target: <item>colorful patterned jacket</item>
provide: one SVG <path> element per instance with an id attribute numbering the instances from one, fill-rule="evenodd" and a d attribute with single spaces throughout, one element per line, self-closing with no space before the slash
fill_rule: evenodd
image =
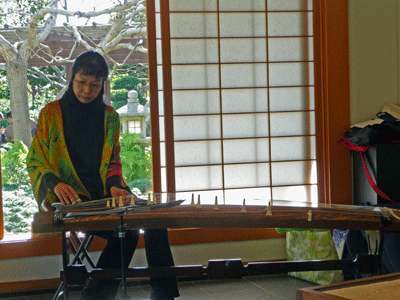
<path id="1" fill-rule="evenodd" d="M 61 181 L 72 186 L 78 194 L 91 198 L 88 192 L 83 185 L 74 168 L 68 152 L 63 129 L 63 120 L 59 101 L 55 101 L 46 105 L 41 112 L 38 120 L 37 133 L 34 138 L 27 157 L 27 167 L 35 197 L 40 207 L 45 210 L 44 203 L 48 206 L 57 201 L 54 191 L 46 187 L 43 192 L 42 176 L 48 173 L 52 173 L 61 179 Z M 119 141 L 120 129 L 119 114 L 111 107 L 106 105 L 105 112 L 105 134 L 100 174 L 104 188 L 104 196 L 107 196 L 106 185 L 106 180 L 110 177 L 116 175 L 122 177 L 122 168 L 119 154 L 120 152 L 120 145 Z"/>

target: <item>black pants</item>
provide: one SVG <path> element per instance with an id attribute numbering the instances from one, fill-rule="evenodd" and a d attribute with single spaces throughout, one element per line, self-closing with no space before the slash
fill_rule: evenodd
<path id="1" fill-rule="evenodd" d="M 149 267 L 160 267 L 173 266 L 174 263 L 168 240 L 168 234 L 167 229 L 147 229 L 144 233 L 146 256 Z M 120 240 L 117 232 L 106 231 L 104 232 L 92 232 L 89 233 L 107 239 L 107 244 L 101 254 L 95 268 L 110 269 L 121 268 L 121 247 Z M 115 299 L 120 284 L 120 280 L 101 280 L 89 279 L 87 286 L 82 290 L 81 299 L 88 300 L 104 300 Z M 150 278 L 151 294 L 150 299 L 158 300 L 165 299 L 172 299 L 179 296 L 176 279 L 168 277 L 168 278 Z M 128 266 L 134 254 L 139 238 L 139 230 L 128 230 L 125 235 L 125 240 L 124 259 L 126 266 Z"/>

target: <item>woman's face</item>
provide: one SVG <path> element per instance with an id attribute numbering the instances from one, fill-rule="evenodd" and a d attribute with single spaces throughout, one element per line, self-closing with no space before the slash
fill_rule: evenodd
<path id="1" fill-rule="evenodd" d="M 78 100 L 82 103 L 86 103 L 86 104 L 91 102 L 98 97 L 103 86 L 103 79 L 99 78 L 89 75 L 84 75 L 77 71 L 73 80 L 73 90 Z"/>

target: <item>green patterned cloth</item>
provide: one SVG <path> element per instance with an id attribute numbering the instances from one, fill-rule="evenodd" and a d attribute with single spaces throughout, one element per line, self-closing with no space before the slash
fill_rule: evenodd
<path id="1" fill-rule="evenodd" d="M 39 206 L 43 208 L 42 202 L 46 202 L 50 205 L 56 201 L 56 196 L 53 190 L 47 189 L 42 196 L 39 192 L 44 174 L 52 173 L 61 179 L 61 181 L 71 185 L 77 193 L 86 196 L 90 199 L 91 197 L 79 178 L 73 166 L 66 144 L 63 128 L 63 121 L 61 109 L 59 101 L 55 101 L 46 105 L 41 112 L 38 121 L 37 133 L 33 139 L 27 158 L 27 168 L 31 181 L 34 194 Z M 105 106 L 105 114 L 104 123 L 105 133 L 100 174 L 104 188 L 103 194 L 106 195 L 106 182 L 107 178 L 116 175 L 122 178 L 122 167 L 119 154 L 120 152 L 119 133 L 120 127 L 119 116 L 115 110 L 109 106 Z"/>
<path id="2" fill-rule="evenodd" d="M 294 261 L 325 260 L 337 260 L 338 256 L 333 242 L 331 232 L 328 230 L 296 230 L 292 229 L 286 233 L 286 241 L 287 261 Z M 324 285 L 343 281 L 344 279 L 342 270 L 329 270 L 327 271 L 315 271 L 293 272 L 289 273 L 289 275 L 294 277 L 314 283 Z"/>

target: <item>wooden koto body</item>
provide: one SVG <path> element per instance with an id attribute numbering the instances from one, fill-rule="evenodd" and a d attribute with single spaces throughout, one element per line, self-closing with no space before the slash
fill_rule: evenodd
<path id="1" fill-rule="evenodd" d="M 352 206 L 336 208 L 325 207 L 321 208 L 276 206 L 271 207 L 261 206 L 246 206 L 244 210 L 241 205 L 222 205 L 218 206 L 204 205 L 200 207 L 185 205 L 128 213 L 120 215 L 116 214 L 76 218 L 55 222 L 52 211 L 37 213 L 34 217 L 32 228 L 33 233 L 44 233 L 65 231 L 78 231 L 113 230 L 121 225 L 121 215 L 127 229 L 168 228 L 286 228 L 340 229 L 400 231 L 400 221 L 398 217 L 398 212 L 390 214 L 379 209 L 363 209 L 363 207 Z"/>

